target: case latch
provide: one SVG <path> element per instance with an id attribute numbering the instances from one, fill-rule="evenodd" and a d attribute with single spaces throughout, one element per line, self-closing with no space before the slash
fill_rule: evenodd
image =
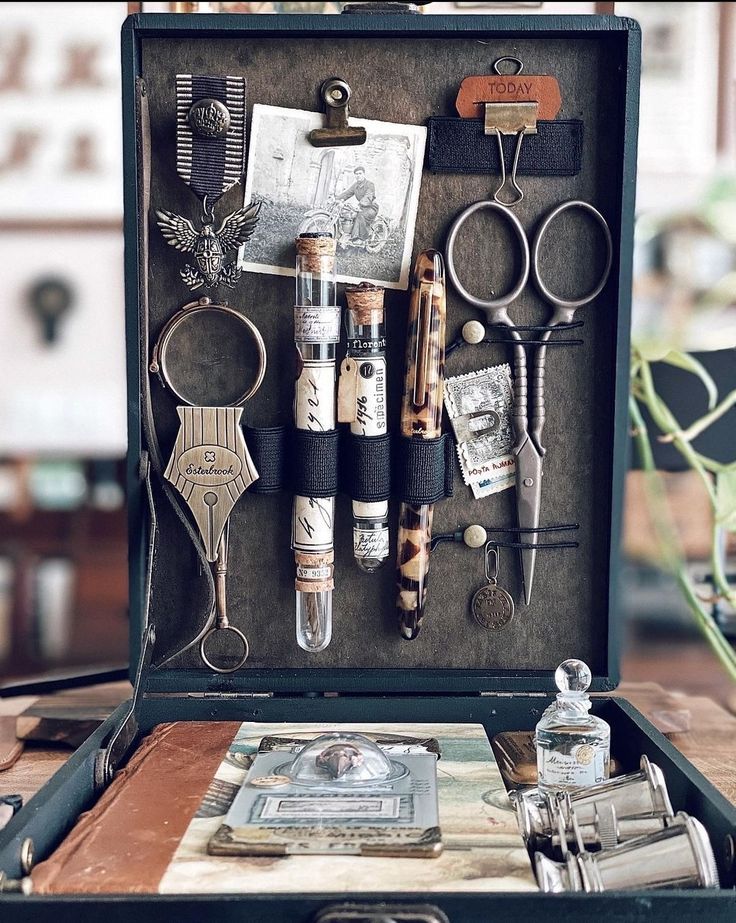
<path id="1" fill-rule="evenodd" d="M 438 908 L 432 905 L 413 905 L 388 903 L 366 904 L 346 904 L 332 905 L 317 914 L 313 923 L 449 923 L 447 916 Z"/>

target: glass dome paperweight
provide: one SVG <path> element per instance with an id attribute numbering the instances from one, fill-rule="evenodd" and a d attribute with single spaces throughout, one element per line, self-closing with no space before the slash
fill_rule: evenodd
<path id="1" fill-rule="evenodd" d="M 367 737 L 357 733 L 346 732 L 323 734 L 304 746 L 292 762 L 283 764 L 276 768 L 276 773 L 287 777 L 292 784 L 316 788 L 332 788 L 366 787 L 390 784 L 408 775 L 406 766 L 389 758 L 379 746 Z"/>
<path id="2" fill-rule="evenodd" d="M 352 728 L 319 729 L 315 737 L 310 725 L 305 727 L 305 736 L 285 734 L 263 737 L 247 774 L 220 828 L 209 840 L 207 848 L 210 855 L 282 856 L 292 854 L 384 856 L 415 858 L 437 857 L 442 850 L 437 787 L 438 742 L 434 738 L 401 736 L 381 727 L 368 737 Z"/>

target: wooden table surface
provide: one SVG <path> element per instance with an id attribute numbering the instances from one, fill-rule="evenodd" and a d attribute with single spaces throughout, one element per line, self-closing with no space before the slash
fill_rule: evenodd
<path id="1" fill-rule="evenodd" d="M 731 802 L 736 804 L 736 718 L 710 699 L 668 692 L 655 683 L 624 683 L 616 693 L 630 702 L 669 737 L 671 741 Z M 69 747 L 29 744 L 15 766 L 0 772 L 0 794 L 21 794 L 26 802 L 64 763 L 72 752 Z M 111 704 L 116 699 L 121 702 L 130 696 L 131 688 L 127 682 L 99 686 L 99 699 Z M 35 701 L 35 697 L 0 698 L 0 715 L 19 714 Z M 94 699 L 91 689 L 79 693 L 88 699 Z"/>

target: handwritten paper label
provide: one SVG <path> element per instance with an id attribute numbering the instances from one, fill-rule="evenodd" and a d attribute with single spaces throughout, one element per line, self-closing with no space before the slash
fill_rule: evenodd
<path id="1" fill-rule="evenodd" d="M 329 551 L 333 546 L 334 498 L 314 498 L 295 496 L 294 501 L 292 545 L 293 550 L 310 553 Z"/>
<path id="2" fill-rule="evenodd" d="M 382 559 L 389 555 L 389 532 L 388 528 L 382 528 L 370 530 L 359 529 L 355 528 L 353 532 L 354 554 L 355 558 L 364 559 Z"/>
<path id="3" fill-rule="evenodd" d="M 338 421 L 344 423 L 353 423 L 356 418 L 356 406 L 358 367 L 356 360 L 346 356 L 341 363 L 338 390 Z"/>
<path id="4" fill-rule="evenodd" d="M 333 361 L 304 360 L 299 378 L 297 382 L 295 395 L 295 422 L 298 429 L 314 431 L 327 431 L 335 428 L 335 393 L 334 384 L 335 366 Z"/>
<path id="5" fill-rule="evenodd" d="M 341 312 L 339 306 L 324 306 L 316 307 L 294 306 L 294 338 L 297 342 L 308 343 L 340 343 L 340 324 Z"/>
<path id="6" fill-rule="evenodd" d="M 382 358 L 357 359 L 355 419 L 350 431 L 359 435 L 375 436 L 385 434 L 387 427 L 386 398 L 386 359 Z"/>
<path id="7" fill-rule="evenodd" d="M 539 781 L 547 785 L 567 787 L 572 786 L 588 786 L 605 780 L 605 765 L 606 749 L 588 744 L 581 744 L 573 747 L 569 753 L 537 747 Z"/>

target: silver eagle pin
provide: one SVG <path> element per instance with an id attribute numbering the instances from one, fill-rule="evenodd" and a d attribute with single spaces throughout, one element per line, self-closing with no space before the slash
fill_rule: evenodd
<path id="1" fill-rule="evenodd" d="M 212 288 L 222 284 L 234 289 L 242 273 L 235 261 L 225 262 L 226 255 L 248 241 L 255 229 L 259 219 L 260 202 L 250 204 L 226 216 L 215 232 L 214 227 L 214 214 L 205 201 L 202 228 L 199 232 L 188 218 L 163 210 L 156 212 L 158 226 L 167 242 L 178 250 L 187 253 L 193 253 L 195 265 L 187 264 L 179 273 L 191 292 L 203 287 Z"/>

